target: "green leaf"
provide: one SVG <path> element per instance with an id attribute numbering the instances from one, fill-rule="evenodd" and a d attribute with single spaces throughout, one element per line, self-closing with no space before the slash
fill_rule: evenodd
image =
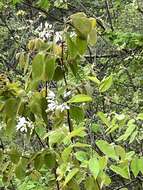
<path id="1" fill-rule="evenodd" d="M 40 153 L 39 155 L 38 153 L 34 160 L 34 166 L 36 170 L 40 170 L 42 168 L 44 161 L 43 156 L 44 155 Z"/>
<path id="2" fill-rule="evenodd" d="M 50 169 L 54 168 L 56 164 L 56 157 L 55 153 L 49 152 L 45 154 L 44 157 L 44 162 L 47 168 Z"/>
<path id="3" fill-rule="evenodd" d="M 129 122 L 128 127 L 123 135 L 118 138 L 117 141 L 119 141 L 124 140 L 124 141 L 128 139 L 128 137 L 132 134 L 136 127 L 136 125 L 132 123 L 130 123 Z"/>
<path id="4" fill-rule="evenodd" d="M 84 94 L 79 94 L 77 95 L 76 95 L 69 100 L 68 103 L 78 103 L 87 102 L 91 102 L 92 100 L 93 99 L 89 96 Z"/>
<path id="5" fill-rule="evenodd" d="M 134 131 L 130 137 L 130 139 L 129 144 L 130 144 L 135 140 L 138 133 L 138 131 Z"/>
<path id="6" fill-rule="evenodd" d="M 68 35 L 66 36 L 67 42 L 68 54 L 70 58 L 75 58 L 78 54 L 77 47 L 75 41 Z"/>
<path id="7" fill-rule="evenodd" d="M 85 189 L 88 190 L 99 190 L 99 187 L 96 181 L 95 181 L 93 177 L 87 177 L 85 180 Z"/>
<path id="8" fill-rule="evenodd" d="M 18 3 L 20 3 L 24 0 L 12 0 L 14 6 L 15 5 Z"/>
<path id="9" fill-rule="evenodd" d="M 6 131 L 5 131 L 7 136 L 10 138 L 11 138 L 15 131 L 16 123 L 16 117 L 15 119 L 11 118 L 10 120 L 9 118 L 6 124 Z"/>
<path id="10" fill-rule="evenodd" d="M 118 146 L 115 146 L 115 151 L 118 157 L 122 160 L 124 160 L 126 157 L 126 153 L 124 149 L 124 147 L 123 149 L 120 145 L 116 145 Z"/>
<path id="11" fill-rule="evenodd" d="M 4 151 L 0 150 L 0 167 L 1 165 L 1 164 L 3 160 L 3 152 Z"/>
<path id="12" fill-rule="evenodd" d="M 98 85 L 100 84 L 100 82 L 96 76 L 88 76 L 87 78 L 93 82 Z"/>
<path id="13" fill-rule="evenodd" d="M 96 144 L 98 147 L 104 154 L 113 159 L 118 160 L 118 156 L 117 156 L 115 151 L 114 146 L 103 140 L 100 140 L 96 141 Z"/>
<path id="14" fill-rule="evenodd" d="M 77 168 L 73 168 L 68 174 L 65 179 L 64 186 L 69 183 L 72 178 L 78 173 L 79 169 Z"/>
<path id="15" fill-rule="evenodd" d="M 78 182 L 73 179 L 72 181 L 71 179 L 67 186 L 66 190 L 82 190 L 80 188 L 80 184 L 78 184 Z"/>
<path id="16" fill-rule="evenodd" d="M 131 152 L 126 153 L 126 158 L 124 159 L 128 160 L 132 160 L 132 158 L 135 154 L 135 152 L 133 151 L 129 151 Z"/>
<path id="17" fill-rule="evenodd" d="M 143 120 L 143 113 L 139 113 L 137 117 L 137 119 Z"/>
<path id="18" fill-rule="evenodd" d="M 103 185 L 108 186 L 110 185 L 111 181 L 110 177 L 104 172 L 102 171 L 99 176 L 101 179 L 101 188 Z"/>
<path id="19" fill-rule="evenodd" d="M 140 170 L 139 163 L 139 159 L 136 157 L 132 159 L 131 164 L 131 170 L 133 173 L 136 178 Z"/>
<path id="20" fill-rule="evenodd" d="M 5 114 L 7 118 L 11 118 L 11 119 L 15 117 L 16 117 L 18 105 L 19 100 L 15 98 L 9 98 L 6 102 L 4 108 L 4 114 Z"/>
<path id="21" fill-rule="evenodd" d="M 61 67 L 59 66 L 57 66 L 54 73 L 53 80 L 58 81 L 63 79 L 64 77 L 64 73 Z"/>
<path id="22" fill-rule="evenodd" d="M 79 127 L 75 129 L 67 136 L 70 138 L 72 138 L 76 136 L 83 137 L 86 135 L 85 128 L 86 127 Z"/>
<path id="23" fill-rule="evenodd" d="M 43 77 L 45 81 L 48 81 L 49 79 L 49 81 L 53 79 L 54 74 L 55 70 L 56 58 L 54 57 L 46 57 L 44 63 L 44 70 Z"/>
<path id="24" fill-rule="evenodd" d="M 25 178 L 26 174 L 26 172 L 23 166 L 21 160 L 16 167 L 15 170 L 15 174 L 17 178 L 21 180 Z"/>
<path id="25" fill-rule="evenodd" d="M 66 148 L 63 150 L 63 151 L 61 156 L 63 161 L 66 162 L 67 162 L 70 156 L 72 149 L 72 147 L 70 146 Z"/>
<path id="26" fill-rule="evenodd" d="M 50 3 L 49 0 L 40 0 L 37 2 L 37 6 L 38 4 L 41 8 L 48 9 L 50 7 Z"/>
<path id="27" fill-rule="evenodd" d="M 91 147 L 91 145 L 77 142 L 77 143 L 74 144 L 73 147 L 82 148 L 87 148 Z"/>
<path id="28" fill-rule="evenodd" d="M 86 51 L 87 47 L 87 41 L 83 39 L 82 39 L 77 36 L 76 41 L 77 46 L 76 44 L 77 47 L 76 51 L 79 50 L 77 51 L 81 54 L 79 55 L 83 55 Z"/>
<path id="29" fill-rule="evenodd" d="M 98 112 L 97 115 L 106 126 L 109 127 L 111 126 L 110 121 L 103 112 Z"/>
<path id="30" fill-rule="evenodd" d="M 80 161 L 81 162 L 85 161 L 83 160 L 88 160 L 88 154 L 86 152 L 82 151 L 77 151 L 75 154 L 76 159 Z"/>
<path id="31" fill-rule="evenodd" d="M 93 123 L 92 125 L 91 123 L 91 128 L 92 132 L 96 133 L 100 131 L 100 126 L 97 124 Z"/>
<path id="32" fill-rule="evenodd" d="M 37 92 L 32 96 L 32 97 L 29 103 L 29 106 L 32 113 L 38 115 L 40 117 L 42 114 L 42 103 L 41 94 Z"/>
<path id="33" fill-rule="evenodd" d="M 9 153 L 10 158 L 13 163 L 16 164 L 18 163 L 21 155 L 21 151 L 20 153 L 16 148 L 12 149 L 11 149 Z"/>
<path id="34" fill-rule="evenodd" d="M 79 36 L 80 37 L 83 39 L 86 39 L 88 34 L 89 34 L 92 28 L 92 24 L 89 19 L 88 19 L 84 13 L 76 13 L 71 16 L 72 22 L 72 24 L 75 28 L 77 32 L 77 33 Z"/>
<path id="35" fill-rule="evenodd" d="M 113 82 L 113 78 L 111 74 L 110 76 L 102 80 L 100 84 L 99 89 L 100 92 L 104 92 L 108 90 L 111 86 Z"/>
<path id="36" fill-rule="evenodd" d="M 112 171 L 122 176 L 123 178 L 130 179 L 130 175 L 129 170 L 128 163 L 126 163 L 127 165 L 126 164 L 123 168 L 123 166 L 119 166 L 111 165 L 110 168 Z"/>
<path id="37" fill-rule="evenodd" d="M 51 147 L 57 143 L 59 143 L 60 144 L 64 139 L 67 135 L 67 129 L 63 127 L 64 128 L 60 128 L 54 131 L 52 131 L 44 135 L 46 136 L 42 137 L 45 139 L 45 138 L 49 137 L 49 143 L 50 147 Z"/>
<path id="38" fill-rule="evenodd" d="M 42 80 L 42 76 L 44 67 L 44 62 L 45 54 L 42 52 L 41 52 L 37 54 L 34 58 L 32 62 L 32 78 L 35 80 Z"/>
<path id="39" fill-rule="evenodd" d="M 99 160 L 100 170 L 102 170 L 106 168 L 108 159 L 106 156 L 102 156 L 104 157 L 100 157 Z"/>
<path id="40" fill-rule="evenodd" d="M 142 174 L 143 176 L 143 157 L 140 157 L 138 160 L 138 167 L 139 167 Z"/>
<path id="41" fill-rule="evenodd" d="M 84 112 L 82 108 L 78 107 L 74 107 L 76 106 L 70 108 L 70 114 L 72 119 L 73 119 L 78 123 L 82 122 L 84 119 Z"/>
<path id="42" fill-rule="evenodd" d="M 100 165 L 98 160 L 96 159 L 98 158 L 93 157 L 95 158 L 91 158 L 89 161 L 89 170 L 90 170 L 92 174 L 95 179 L 95 181 L 100 171 Z"/>

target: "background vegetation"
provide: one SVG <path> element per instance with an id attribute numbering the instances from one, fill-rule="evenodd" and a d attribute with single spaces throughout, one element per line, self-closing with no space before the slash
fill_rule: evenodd
<path id="1" fill-rule="evenodd" d="M 143 190 L 143 185 L 143 78 L 142 74 L 143 58 L 143 4 L 142 0 L 62 0 L 0 0 L 0 7 L 0 169 L 0 190 L 7 190 L 120 190 Z"/>

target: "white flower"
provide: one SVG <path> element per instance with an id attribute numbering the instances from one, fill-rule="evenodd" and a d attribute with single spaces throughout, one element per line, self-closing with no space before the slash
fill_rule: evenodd
<path id="1" fill-rule="evenodd" d="M 65 104 L 60 104 L 62 105 L 58 105 L 56 108 L 56 109 L 61 111 L 62 112 L 71 108 L 69 106 Z"/>
<path id="2" fill-rule="evenodd" d="M 64 94 L 64 98 L 66 98 L 70 96 L 71 95 L 71 91 L 66 92 Z"/>
<path id="3" fill-rule="evenodd" d="M 62 104 L 58 104 L 58 101 L 56 100 L 56 96 L 54 92 L 53 91 L 49 91 L 48 94 L 47 99 L 46 97 L 48 104 L 46 112 L 60 110 L 58 111 L 64 112 L 62 111 L 67 110 L 71 108 L 66 104 L 64 103 Z M 69 96 L 71 94 L 70 90 L 69 92 L 65 93 L 65 96 Z"/>
<path id="4" fill-rule="evenodd" d="M 44 38 L 45 34 L 45 31 L 43 31 L 39 33 L 39 37 L 42 38 Z"/>
<path id="5" fill-rule="evenodd" d="M 33 129 L 34 127 L 33 123 L 29 121 L 26 120 L 25 117 L 19 117 L 18 120 L 18 122 L 16 126 L 16 130 L 21 132 L 25 132 L 26 133 L 28 129 L 29 128 Z"/>
<path id="6" fill-rule="evenodd" d="M 56 32 L 54 38 L 54 39 L 57 44 L 58 41 L 62 41 L 62 33 L 60 32 Z"/>
<path id="7" fill-rule="evenodd" d="M 49 91 L 48 95 L 48 99 L 54 99 L 55 97 L 55 93 L 53 91 Z"/>
<path id="8" fill-rule="evenodd" d="M 52 25 L 46 22 L 45 23 L 45 29 L 52 29 Z"/>
<path id="9" fill-rule="evenodd" d="M 54 111 L 56 109 L 57 105 L 53 102 L 49 104 L 48 105 L 48 110 L 46 111 Z"/>
<path id="10" fill-rule="evenodd" d="M 18 130 L 26 124 L 27 124 L 27 122 L 25 118 L 26 117 L 20 117 L 17 125 L 16 126 L 17 130 Z"/>
<path id="11" fill-rule="evenodd" d="M 42 24 L 43 23 L 41 23 L 36 30 L 39 31 L 41 31 L 43 27 Z"/>

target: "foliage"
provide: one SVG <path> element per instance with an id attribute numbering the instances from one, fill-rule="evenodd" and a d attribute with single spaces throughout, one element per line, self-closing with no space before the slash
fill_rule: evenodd
<path id="1" fill-rule="evenodd" d="M 122 4 L 122 2 L 117 0 L 112 5 L 107 1 L 101 1 L 101 5 L 104 5 L 108 19 L 104 18 L 104 22 L 93 15 L 89 14 L 88 5 L 90 6 L 90 1 L 85 2 L 87 9 L 84 6 L 84 12 L 70 10 L 71 3 L 68 1 L 45 1 L 41 0 L 32 2 L 27 1 L 13 0 L 15 1 L 0 2 L 1 14 L 1 28 L 3 29 L 1 35 L 6 41 L 1 39 L 0 44 L 2 44 L 0 83 L 0 164 L 1 168 L 0 177 L 0 182 L 1 188 L 29 190 L 39 189 L 44 190 L 73 190 L 128 189 L 142 189 L 143 185 L 143 150 L 142 146 L 143 138 L 143 129 L 142 125 L 143 117 L 142 92 L 142 56 L 143 36 L 137 31 L 115 31 L 116 25 L 122 15 L 114 15 L 115 11 L 123 8 L 123 5 L 132 9 L 135 2 L 128 1 Z M 62 18 L 54 17 L 52 11 L 56 11 L 60 10 L 60 14 L 64 12 L 67 16 Z M 10 12 L 11 18 L 5 13 L 6 9 Z M 93 6 L 98 7 L 98 3 L 91 2 Z M 76 1 L 77 5 L 83 5 Z M 103 14 L 99 11 L 97 15 Z M 115 16 L 113 21 L 111 15 Z M 31 13 L 31 19 L 28 18 Z M 46 22 L 48 17 L 49 23 Z M 7 43 L 11 44 L 10 48 Z M 28 23 L 30 25 L 27 30 Z"/>

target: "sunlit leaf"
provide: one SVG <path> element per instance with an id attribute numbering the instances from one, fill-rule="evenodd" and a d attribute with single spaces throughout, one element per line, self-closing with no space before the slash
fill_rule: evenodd
<path id="1" fill-rule="evenodd" d="M 140 160 L 136 157 L 132 159 L 134 160 L 131 161 L 131 169 L 135 177 L 137 176 L 140 170 L 139 161 Z"/>
<path id="2" fill-rule="evenodd" d="M 103 79 L 100 84 L 99 89 L 100 92 L 104 92 L 108 90 L 111 86 L 113 82 L 113 78 L 111 74 L 109 77 Z"/>
<path id="3" fill-rule="evenodd" d="M 82 151 L 77 151 L 75 154 L 76 159 L 82 162 L 85 160 L 88 160 L 88 154 L 86 152 Z"/>
<path id="4" fill-rule="evenodd" d="M 95 158 L 91 158 L 89 161 L 89 169 L 94 177 L 96 181 L 96 179 L 100 171 L 100 165 L 98 160 L 96 159 L 98 158 L 93 157 Z"/>
<path id="5" fill-rule="evenodd" d="M 110 168 L 112 171 L 120 175 L 124 178 L 126 179 L 130 179 L 130 176 L 129 169 L 128 165 L 126 165 L 123 167 L 124 166 L 119 166 L 111 165 Z"/>
<path id="6" fill-rule="evenodd" d="M 99 148 L 103 153 L 109 157 L 114 159 L 117 160 L 118 159 L 118 155 L 117 157 L 114 146 L 103 140 L 99 140 L 97 141 L 96 142 L 96 143 Z"/>
<path id="7" fill-rule="evenodd" d="M 93 99 L 89 96 L 84 94 L 79 94 L 74 96 L 67 102 L 70 103 L 78 103 L 87 102 L 91 102 L 92 100 Z"/>

